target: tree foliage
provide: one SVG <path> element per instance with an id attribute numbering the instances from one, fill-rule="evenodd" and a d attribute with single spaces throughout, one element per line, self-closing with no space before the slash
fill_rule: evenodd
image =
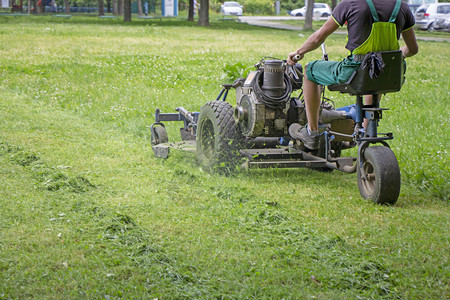
<path id="1" fill-rule="evenodd" d="M 246 1 L 245 2 L 245 11 L 246 13 L 255 14 L 264 14 L 262 15 L 269 14 L 273 14 L 274 9 L 273 8 L 273 2 L 270 0 L 248 0 Z"/>

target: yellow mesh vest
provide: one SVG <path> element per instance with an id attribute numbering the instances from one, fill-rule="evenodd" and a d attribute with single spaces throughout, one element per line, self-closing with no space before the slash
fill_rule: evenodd
<path id="1" fill-rule="evenodd" d="M 389 51 L 398 50 L 400 47 L 397 38 L 397 31 L 395 21 L 399 12 L 401 4 L 401 0 L 396 0 L 396 3 L 394 9 L 388 22 L 380 22 L 375 8 L 373 4 L 372 0 L 365 0 L 368 4 L 372 14 L 374 21 L 372 27 L 371 32 L 369 36 L 359 47 L 352 51 L 352 54 L 357 54 L 361 55 L 370 52 L 385 51 Z"/>

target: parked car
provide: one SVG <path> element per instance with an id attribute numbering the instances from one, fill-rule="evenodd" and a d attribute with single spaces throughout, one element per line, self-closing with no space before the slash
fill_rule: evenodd
<path id="1" fill-rule="evenodd" d="M 243 12 L 243 6 L 238 3 L 239 2 L 229 1 L 225 1 L 223 5 L 221 5 L 221 11 L 220 9 L 221 14 L 226 15 L 233 15 L 242 16 Z"/>
<path id="2" fill-rule="evenodd" d="M 419 7 L 415 13 L 416 28 L 423 30 L 434 30 L 434 24 L 437 18 L 441 18 L 446 14 L 450 13 L 450 3 L 446 2 L 447 3 L 435 3 L 427 5 L 423 5 Z"/>
<path id="3" fill-rule="evenodd" d="M 407 2 L 409 7 L 410 7 L 411 12 L 414 14 L 420 6 L 424 5 L 428 5 L 433 3 L 437 3 L 440 1 L 436 0 L 403 0 Z"/>
<path id="4" fill-rule="evenodd" d="M 324 3 L 314 3 L 313 14 L 313 16 L 327 17 L 331 16 L 332 11 L 330 6 L 328 4 Z M 303 7 L 298 9 L 291 10 L 290 15 L 292 16 L 297 16 L 302 17 L 306 15 L 306 6 Z"/>
<path id="5" fill-rule="evenodd" d="M 446 32 L 450 32 L 450 13 L 448 13 L 441 17 L 436 18 L 436 19 L 433 25 L 434 30 L 444 31 Z"/>

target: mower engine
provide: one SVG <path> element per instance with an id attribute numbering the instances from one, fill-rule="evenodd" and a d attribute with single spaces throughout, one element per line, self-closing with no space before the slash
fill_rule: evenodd
<path id="1" fill-rule="evenodd" d="M 236 104 L 234 117 L 243 135 L 250 138 L 263 137 L 278 137 L 287 136 L 290 124 L 295 123 L 306 124 L 306 114 L 304 104 L 299 98 L 291 97 L 292 91 L 302 89 L 302 67 L 299 63 L 292 67 L 281 60 L 265 60 L 256 65 L 256 70 L 251 72 L 242 84 L 236 87 Z M 325 123 L 340 119 L 346 119 L 346 113 L 343 111 L 337 111 L 330 105 L 321 105 L 320 122 Z"/>

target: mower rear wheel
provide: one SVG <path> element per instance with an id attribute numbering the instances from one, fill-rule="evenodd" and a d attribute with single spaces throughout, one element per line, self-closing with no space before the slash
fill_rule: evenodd
<path id="1" fill-rule="evenodd" d="M 212 101 L 205 104 L 201 109 L 198 121 L 196 140 L 196 146 L 198 159 L 204 168 L 211 170 L 227 172 L 235 170 L 240 161 L 239 150 L 243 143 L 243 137 L 234 119 L 234 108 L 228 102 L 222 101 Z"/>
<path id="2" fill-rule="evenodd" d="M 399 196 L 401 183 L 399 166 L 395 155 L 389 147 L 381 146 L 374 146 L 366 149 L 363 154 L 364 158 L 359 158 L 362 162 L 357 169 L 357 178 L 358 186 L 361 196 L 378 204 L 395 204 Z"/>

